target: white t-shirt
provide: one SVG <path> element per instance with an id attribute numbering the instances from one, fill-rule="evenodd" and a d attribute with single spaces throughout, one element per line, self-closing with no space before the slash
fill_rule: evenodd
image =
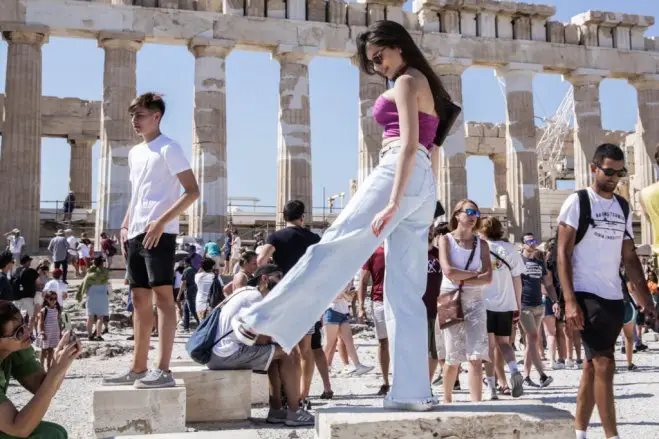
<path id="1" fill-rule="evenodd" d="M 12 254 L 16 254 L 21 253 L 22 247 L 25 245 L 25 241 L 22 235 L 17 237 L 15 235 L 11 235 L 8 237 L 9 245 L 9 249 Z M 17 263 L 20 261 L 16 261 Z"/>
<path id="2" fill-rule="evenodd" d="M 215 275 L 214 273 L 200 272 L 195 274 L 195 283 L 197 286 L 197 290 L 196 303 L 200 303 L 203 304 L 207 303 L 209 294 Z M 197 310 L 201 312 L 201 309 Z"/>
<path id="3" fill-rule="evenodd" d="M 622 288 L 619 272 L 623 239 L 633 237 L 631 213 L 625 224 L 623 211 L 616 198 L 606 199 L 596 194 L 592 189 L 588 187 L 588 192 L 591 204 L 591 215 L 595 225 L 589 227 L 580 243 L 576 245 L 572 256 L 573 282 L 574 291 L 588 292 L 610 300 L 623 300 Z M 562 207 L 558 219 L 559 223 L 563 223 L 577 230 L 580 212 L 578 194 L 574 193 L 567 198 Z M 626 229 L 629 236 L 624 233 Z"/>
<path id="4" fill-rule="evenodd" d="M 78 241 L 76 237 L 74 236 L 70 236 L 66 238 L 66 239 L 69 245 L 69 249 L 68 250 L 69 254 L 74 255 L 78 254 L 76 250 L 78 245 Z"/>
<path id="5" fill-rule="evenodd" d="M 180 288 L 182 283 L 182 273 L 178 272 L 180 271 L 175 271 L 175 277 L 174 284 L 174 288 Z"/>
<path id="6" fill-rule="evenodd" d="M 231 323 L 232 318 L 241 311 L 262 300 L 263 297 L 260 291 L 254 287 L 246 286 L 235 291 L 223 307 L 220 313 L 216 342 L 220 341 L 214 346 L 213 351 L 218 357 L 227 357 L 233 354 L 239 350 L 241 343 L 233 333 L 226 335 L 232 330 Z M 219 341 L 225 335 L 226 337 Z"/>
<path id="7" fill-rule="evenodd" d="M 80 258 L 89 258 L 90 256 L 90 252 L 89 247 L 85 244 L 79 241 L 77 249 L 79 259 Z"/>
<path id="8" fill-rule="evenodd" d="M 345 314 L 349 314 L 349 302 L 344 298 L 342 294 L 339 297 L 335 298 L 335 300 L 330 304 L 329 309 L 331 309 L 338 313 Z"/>
<path id="9" fill-rule="evenodd" d="M 127 237 L 132 238 L 144 232 L 148 224 L 157 219 L 175 203 L 181 194 L 181 185 L 176 175 L 191 168 L 179 144 L 166 136 L 162 135 L 148 143 L 144 142 L 133 147 L 130 152 L 128 158 L 132 191 L 130 205 L 130 223 Z M 177 217 L 165 226 L 164 233 L 179 234 L 179 221 Z"/>
<path id="10" fill-rule="evenodd" d="M 514 290 L 513 277 L 520 276 L 525 270 L 525 265 L 519 253 L 511 243 L 502 241 L 488 241 L 490 252 L 494 253 L 508 263 L 510 269 L 499 259 L 490 253 L 493 279 L 491 283 L 483 287 L 483 295 L 486 309 L 490 311 L 499 312 L 517 311 L 517 303 Z"/>
<path id="11" fill-rule="evenodd" d="M 60 306 L 63 307 L 64 298 L 64 294 L 68 293 L 68 287 L 63 281 L 55 279 L 51 279 L 53 280 L 48 281 L 44 287 L 43 291 L 44 293 L 49 292 L 56 292 L 57 296 L 57 300 Z"/>

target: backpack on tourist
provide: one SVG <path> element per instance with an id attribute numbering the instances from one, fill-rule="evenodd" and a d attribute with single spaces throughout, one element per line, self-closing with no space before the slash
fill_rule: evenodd
<path id="1" fill-rule="evenodd" d="M 209 291 L 208 300 L 208 307 L 212 309 L 221 303 L 225 298 L 223 291 L 223 285 L 217 273 L 214 278 L 211 286 Z"/>
<path id="2" fill-rule="evenodd" d="M 22 266 L 18 266 L 14 271 L 12 275 L 11 282 L 13 292 L 13 296 L 12 300 L 18 300 L 23 299 L 23 290 L 24 290 L 22 282 L 22 275 L 25 269 L 26 268 Z"/>

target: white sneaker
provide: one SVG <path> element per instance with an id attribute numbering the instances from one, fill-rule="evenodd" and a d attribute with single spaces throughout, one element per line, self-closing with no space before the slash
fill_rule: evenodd
<path id="1" fill-rule="evenodd" d="M 575 362 L 574 364 L 573 360 L 567 359 L 565 361 L 565 368 L 569 369 L 573 369 L 575 366 Z"/>
<path id="2" fill-rule="evenodd" d="M 369 372 L 374 369 L 374 366 L 366 366 L 362 364 L 358 364 L 355 368 L 350 371 L 349 374 L 350 375 L 360 376 Z"/>
<path id="3" fill-rule="evenodd" d="M 553 361 L 552 360 L 551 365 L 552 370 L 561 370 L 566 368 L 566 364 L 561 363 L 559 362 Z"/>
<path id="4" fill-rule="evenodd" d="M 498 400 L 498 398 L 496 388 L 493 388 L 489 385 L 485 387 L 485 400 L 488 401 L 493 401 Z"/>

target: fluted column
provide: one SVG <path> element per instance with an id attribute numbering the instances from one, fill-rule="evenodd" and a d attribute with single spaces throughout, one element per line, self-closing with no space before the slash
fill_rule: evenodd
<path id="1" fill-rule="evenodd" d="M 638 109 L 638 118 L 636 127 L 637 139 L 634 147 L 635 165 L 635 172 L 634 181 L 636 189 L 640 190 L 656 182 L 655 167 L 656 163 L 655 155 L 659 146 L 659 75 L 645 75 L 632 82 L 637 91 Z M 652 243 L 652 228 L 643 214 L 641 218 L 642 222 L 642 243 Z"/>
<path id="2" fill-rule="evenodd" d="M 45 28 L 26 28 L 3 32 L 3 37 L 8 44 L 4 109 L 5 113 L 0 161 L 0 205 L 2 209 L 0 216 L 0 231 L 8 231 L 16 227 L 20 228 L 25 239 L 28 251 L 36 251 L 39 246 L 40 222 L 41 129 L 42 46 L 48 39 Z"/>
<path id="3" fill-rule="evenodd" d="M 312 215 L 312 172 L 310 136 L 310 116 L 308 66 L 313 54 L 308 52 L 304 48 L 286 49 L 278 48 L 273 55 L 280 63 L 279 103 L 278 156 L 276 223 L 278 229 L 285 225 L 283 217 L 283 207 L 287 201 L 295 199 L 303 201 L 307 214 L 307 220 L 311 223 Z"/>
<path id="4" fill-rule="evenodd" d="M 226 119 L 226 90 L 225 61 L 233 46 L 233 41 L 213 40 L 195 38 L 189 43 L 189 48 L 195 58 L 194 110 L 193 123 L 192 168 L 200 184 L 201 195 L 191 208 L 189 235 L 197 237 L 202 237 L 205 241 L 220 239 L 227 224 L 228 187 L 227 182 Z"/>
<path id="5" fill-rule="evenodd" d="M 587 188 L 592 182 L 592 175 L 590 167 L 596 148 L 602 143 L 603 137 L 601 118 L 601 109 L 599 97 L 599 85 L 609 72 L 595 69 L 579 69 L 564 77 L 572 84 L 574 92 L 574 168 L 576 189 Z"/>
<path id="6" fill-rule="evenodd" d="M 535 73 L 542 70 L 542 66 L 538 65 L 513 63 L 496 70 L 498 75 L 504 79 L 506 90 L 506 138 L 507 178 L 509 234 L 512 239 L 519 239 L 523 233 L 530 232 L 539 237 L 541 236 L 541 227 L 537 162 L 536 139 L 536 129 L 534 119 L 533 92 L 533 78 Z"/>
<path id="7" fill-rule="evenodd" d="M 70 173 L 69 190 L 74 192 L 77 205 L 82 208 L 88 209 L 91 208 L 92 172 L 92 149 L 97 140 L 96 138 L 74 137 L 69 137 L 68 142 L 71 148 Z"/>
<path id="8" fill-rule="evenodd" d="M 368 75 L 359 69 L 359 153 L 358 176 L 358 184 L 361 184 L 364 180 L 378 164 L 379 160 L 379 151 L 382 145 L 382 139 L 383 129 L 375 120 L 373 116 L 373 107 L 377 99 L 386 89 L 386 81 L 378 75 Z M 351 62 L 359 68 L 359 62 L 357 57 L 353 57 Z"/>
<path id="9" fill-rule="evenodd" d="M 132 146 L 140 142 L 134 132 L 128 110 L 130 103 L 136 96 L 136 55 L 143 43 L 143 35 L 131 33 L 102 33 L 99 37 L 99 46 L 105 50 L 103 98 L 101 120 L 101 151 L 96 216 L 96 228 L 95 235 L 98 243 L 100 233 L 104 231 L 111 236 L 118 232 L 130 201 L 131 189 L 129 178 L 128 154 Z"/>
<path id="10" fill-rule="evenodd" d="M 466 146 L 464 122 L 464 111 L 459 115 L 443 145 L 441 145 L 439 159 L 439 166 L 437 178 L 437 199 L 443 204 L 447 219 L 457 202 L 468 197 L 466 167 Z M 453 59 L 435 58 L 433 62 L 433 69 L 440 78 L 444 87 L 456 105 L 463 107 L 462 86 L 462 73 L 472 63 L 468 59 Z"/>
<path id="11" fill-rule="evenodd" d="M 489 155 L 494 167 L 494 207 L 502 208 L 506 207 L 505 200 L 503 197 L 507 195 L 507 154 L 493 154 Z"/>

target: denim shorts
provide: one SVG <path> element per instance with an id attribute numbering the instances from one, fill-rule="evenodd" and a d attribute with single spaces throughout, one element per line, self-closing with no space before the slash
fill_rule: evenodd
<path id="1" fill-rule="evenodd" d="M 348 322 L 348 314 L 340 313 L 332 309 L 329 309 L 324 312 L 323 320 L 326 325 L 330 324 L 335 325 L 340 325 L 343 323 Z"/>

